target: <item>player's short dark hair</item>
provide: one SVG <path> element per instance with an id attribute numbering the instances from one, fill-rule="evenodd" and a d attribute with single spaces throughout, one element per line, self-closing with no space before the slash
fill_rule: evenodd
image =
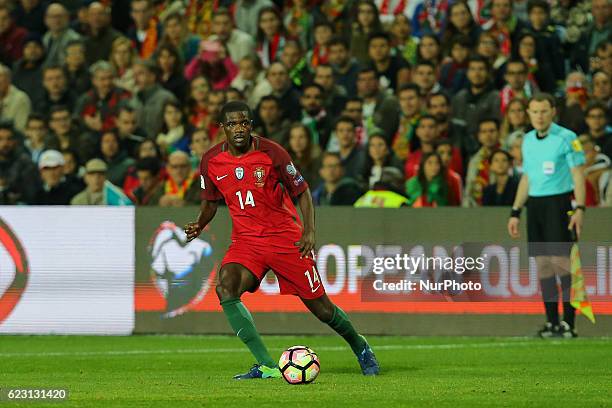
<path id="1" fill-rule="evenodd" d="M 430 106 L 431 99 L 435 97 L 442 96 L 445 100 L 448 106 L 449 105 L 450 107 L 451 103 L 451 100 L 448 94 L 444 92 L 440 91 L 439 91 L 429 95 L 429 96 L 427 99 L 427 105 Z"/>
<path id="2" fill-rule="evenodd" d="M 513 161 L 513 158 L 511 154 L 505 150 L 501 149 L 497 149 L 493 151 L 488 158 L 489 165 L 492 161 L 493 157 L 497 154 L 501 154 L 505 155 L 511 165 Z"/>
<path id="3" fill-rule="evenodd" d="M 527 9 L 528 15 L 535 8 L 539 8 L 545 11 L 547 15 L 550 14 L 550 6 L 548 2 L 544 0 L 529 0 L 527 4 Z"/>
<path id="4" fill-rule="evenodd" d="M 551 108 L 555 108 L 556 106 L 555 98 L 550 94 L 549 93 L 539 92 L 534 95 L 530 98 L 527 106 L 529 107 L 530 105 L 533 101 L 538 102 L 542 102 L 546 101 L 550 104 Z"/>
<path id="5" fill-rule="evenodd" d="M 420 89 L 417 84 L 412 83 L 408 83 L 400 86 L 401 87 L 397 90 L 397 94 L 398 96 L 403 92 L 409 90 L 415 92 L 419 97 L 421 92 Z"/>
<path id="6" fill-rule="evenodd" d="M 478 124 L 477 128 L 479 132 L 480 131 L 481 125 L 485 123 L 494 123 L 497 130 L 501 129 L 500 128 L 500 120 L 494 117 L 488 116 L 487 117 L 483 117 L 478 120 Z"/>
<path id="7" fill-rule="evenodd" d="M 328 42 L 328 47 L 339 45 L 343 46 L 346 50 L 350 50 L 350 44 L 346 38 L 339 36 L 335 36 Z"/>
<path id="8" fill-rule="evenodd" d="M 373 40 L 378 39 L 384 39 L 389 45 L 391 42 L 391 37 L 389 33 L 382 31 L 377 31 L 372 33 L 368 36 L 367 45 L 369 46 Z"/>
<path id="9" fill-rule="evenodd" d="M 225 104 L 222 108 L 220 114 L 221 121 L 225 123 L 226 114 L 234 112 L 247 112 L 249 119 L 253 120 L 253 115 L 252 111 L 248 105 L 248 104 L 242 101 L 230 101 Z"/>
<path id="10" fill-rule="evenodd" d="M 356 124 L 354 120 L 350 117 L 345 115 L 341 115 L 334 123 L 334 129 L 336 129 L 339 124 L 342 123 L 348 123 L 352 125 L 353 129 L 357 128 L 356 127 Z"/>
<path id="11" fill-rule="evenodd" d="M 153 176 L 157 176 L 160 171 L 160 164 L 158 158 L 150 157 L 146 157 L 139 160 L 136 164 L 136 171 L 149 171 Z"/>

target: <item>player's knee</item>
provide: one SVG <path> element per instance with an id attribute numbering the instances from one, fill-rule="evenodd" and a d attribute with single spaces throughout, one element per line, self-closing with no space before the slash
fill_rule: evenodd
<path id="1" fill-rule="evenodd" d="M 238 298 L 240 297 L 239 285 L 235 285 L 230 281 L 223 281 L 223 280 L 217 284 L 216 289 L 216 293 L 220 302 L 227 299 Z"/>
<path id="2" fill-rule="evenodd" d="M 331 308 L 324 304 L 320 304 L 318 305 L 312 309 L 313 314 L 322 322 L 324 323 L 328 323 L 332 320 L 333 316 L 333 308 Z"/>

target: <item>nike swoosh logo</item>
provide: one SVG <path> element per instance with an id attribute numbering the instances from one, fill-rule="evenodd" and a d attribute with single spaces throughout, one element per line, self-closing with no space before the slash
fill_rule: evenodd
<path id="1" fill-rule="evenodd" d="M 218 181 L 228 176 L 227 174 L 220 177 L 218 176 L 216 176 L 216 180 Z"/>

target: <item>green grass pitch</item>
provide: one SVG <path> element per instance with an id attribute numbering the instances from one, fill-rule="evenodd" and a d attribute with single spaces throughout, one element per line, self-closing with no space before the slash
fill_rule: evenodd
<path id="1" fill-rule="evenodd" d="M 27 402 L 19 404 L 0 402 L 1 406 L 68 406 L 87 407 L 108 406 L 131 407 L 295 407 L 427 407 L 603 407 L 612 406 L 612 339 L 583 339 L 551 341 L 523 338 L 409 337 L 368 337 L 381 365 L 383 374 L 374 378 L 362 376 L 355 358 L 341 338 L 330 336 L 263 336 L 272 354 L 278 357 L 284 348 L 294 345 L 308 345 L 319 354 L 322 368 L 319 378 L 311 385 L 290 386 L 281 379 L 241 381 L 232 380 L 232 375 L 246 371 L 253 363 L 252 357 L 236 337 L 222 336 L 163 336 L 100 337 L 80 336 L 0 336 L 0 387 L 68 387 L 69 401 L 49 404 Z"/>

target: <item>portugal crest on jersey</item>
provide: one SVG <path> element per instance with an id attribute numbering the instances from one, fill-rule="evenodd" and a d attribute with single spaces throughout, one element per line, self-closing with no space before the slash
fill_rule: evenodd
<path id="1" fill-rule="evenodd" d="M 263 167 L 256 167 L 254 171 L 255 183 L 256 187 L 263 187 L 264 183 L 265 171 Z"/>
<path id="2" fill-rule="evenodd" d="M 242 180 L 244 176 L 244 169 L 242 167 L 238 167 L 236 168 L 235 169 L 235 173 L 236 177 L 238 180 Z"/>

